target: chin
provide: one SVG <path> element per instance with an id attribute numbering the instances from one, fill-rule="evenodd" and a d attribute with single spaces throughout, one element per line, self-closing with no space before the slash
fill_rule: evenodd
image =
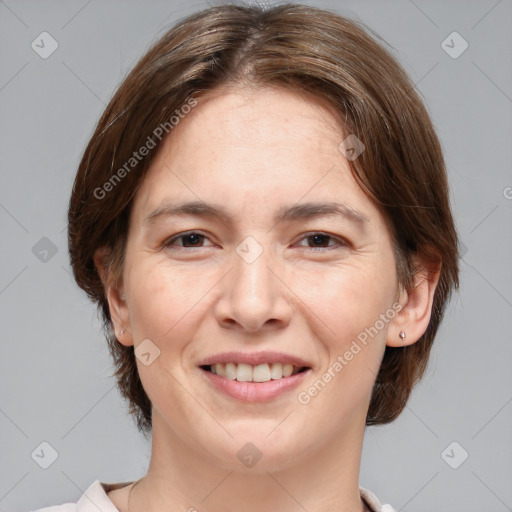
<path id="1" fill-rule="evenodd" d="M 268 422 L 264 422 L 264 428 L 257 428 L 253 421 L 251 426 L 239 431 L 231 431 L 233 438 L 224 435 L 224 443 L 210 451 L 220 462 L 225 469 L 245 474 L 255 474 L 285 470 L 297 463 L 297 458 L 301 457 L 308 447 L 304 445 L 304 437 L 293 436 L 288 428 L 278 433 L 280 420 L 274 422 L 272 427 L 268 429 Z M 209 444 L 211 448 L 213 440 Z"/>

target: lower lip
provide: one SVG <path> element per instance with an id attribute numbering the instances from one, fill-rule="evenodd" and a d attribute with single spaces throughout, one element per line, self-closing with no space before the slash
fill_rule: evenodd
<path id="1" fill-rule="evenodd" d="M 264 382 L 242 382 L 235 380 L 231 380 L 206 370 L 200 369 L 213 385 L 217 389 L 233 398 L 247 402 L 262 402 L 270 400 L 298 386 L 310 371 L 309 369 L 291 376 Z"/>

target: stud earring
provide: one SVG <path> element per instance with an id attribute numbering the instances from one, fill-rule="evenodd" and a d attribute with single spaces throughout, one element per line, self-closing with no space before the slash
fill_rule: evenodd
<path id="1" fill-rule="evenodd" d="M 404 331 L 402 331 L 404 330 L 400 331 L 399 336 L 403 342 L 404 340 L 405 342 L 406 335 Z"/>
<path id="2" fill-rule="evenodd" d="M 126 296 L 124 292 L 121 297 L 122 300 L 125 300 L 126 298 Z"/>
<path id="3" fill-rule="evenodd" d="M 124 329 L 121 329 L 120 334 L 122 334 L 126 331 Z"/>

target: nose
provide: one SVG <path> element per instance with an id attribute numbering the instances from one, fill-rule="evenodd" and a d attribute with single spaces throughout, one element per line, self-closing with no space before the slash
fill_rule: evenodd
<path id="1" fill-rule="evenodd" d="M 236 329 L 247 332 L 255 332 L 283 328 L 290 323 L 293 311 L 293 294 L 287 285 L 284 267 L 278 264 L 277 259 L 266 246 L 260 255 L 253 261 L 245 259 L 234 250 L 233 257 L 233 267 L 219 284 L 221 288 L 220 295 L 215 307 L 215 316 L 220 325 L 225 328 Z"/>

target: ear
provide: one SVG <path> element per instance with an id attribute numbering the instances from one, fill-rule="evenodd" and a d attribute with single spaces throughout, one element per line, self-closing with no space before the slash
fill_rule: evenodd
<path id="1" fill-rule="evenodd" d="M 110 277 L 110 269 L 108 264 L 109 260 L 110 250 L 104 246 L 96 250 L 93 257 L 95 265 L 102 281 L 109 307 L 110 314 L 117 340 L 122 344 L 126 346 L 133 346 L 133 339 L 132 335 L 129 309 L 126 300 L 122 298 L 123 292 L 123 286 L 119 287 L 112 283 Z"/>
<path id="2" fill-rule="evenodd" d="M 402 307 L 388 328 L 386 344 L 392 347 L 400 347 L 413 344 L 419 340 L 426 330 L 431 318 L 434 295 L 440 276 L 441 266 L 441 260 L 439 256 L 432 257 L 412 258 L 417 269 L 412 289 L 407 291 L 401 287 L 398 302 Z M 405 335 L 404 339 L 399 335 L 402 331 Z"/>

